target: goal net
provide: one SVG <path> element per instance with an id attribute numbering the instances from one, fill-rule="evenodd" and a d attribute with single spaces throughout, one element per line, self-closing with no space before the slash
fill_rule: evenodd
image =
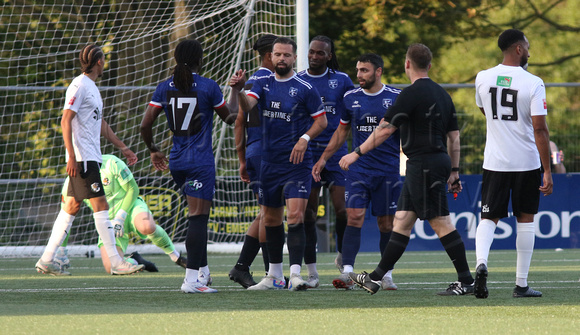
<path id="1" fill-rule="evenodd" d="M 0 30 L 0 97 L 3 108 L 0 125 L 0 257 L 40 255 L 48 239 L 55 218 L 60 208 L 60 191 L 66 174 L 65 153 L 60 124 L 66 89 L 74 77 L 80 74 L 79 51 L 87 43 L 97 43 L 106 53 L 107 66 L 103 77 L 97 83 L 104 99 L 104 117 L 118 135 L 139 157 L 139 162 L 131 168 L 143 196 L 157 221 L 178 244 L 184 242 L 187 223 L 187 206 L 185 200 L 175 187 L 168 172 L 158 172 L 152 169 L 148 152 L 142 142 L 139 127 L 145 109 L 157 84 L 171 75 L 174 64 L 173 51 L 178 42 L 186 38 L 196 38 L 204 46 L 204 64 L 201 74 L 214 80 L 222 86 L 226 101 L 229 95 L 228 80 L 235 70 L 241 67 L 251 73 L 259 67 L 259 58 L 250 47 L 264 32 L 289 37 L 295 36 L 295 1 L 278 0 L 132 1 L 117 0 L 87 1 L 9 1 L 2 6 Z M 218 120 L 214 121 L 213 142 L 216 165 L 216 192 L 208 226 L 210 245 L 243 241 L 247 228 L 257 213 L 258 205 L 248 187 L 240 182 L 232 127 Z M 90 210 L 84 206 L 74 222 L 68 241 L 73 254 L 83 254 L 96 248 L 97 236 Z M 161 115 L 154 127 L 155 140 L 168 155 L 171 145 L 171 134 L 167 129 L 165 117 Z M 122 157 L 121 153 L 103 139 L 102 152 Z M 143 245 L 143 241 L 136 241 L 135 245 Z"/>

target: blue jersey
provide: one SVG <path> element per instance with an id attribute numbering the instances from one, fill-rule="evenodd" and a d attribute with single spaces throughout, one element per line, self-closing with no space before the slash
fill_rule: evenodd
<path id="1" fill-rule="evenodd" d="M 244 114 L 246 122 L 246 131 L 247 135 L 246 142 L 246 159 L 252 157 L 261 155 L 261 146 L 262 132 L 260 118 L 260 106 L 259 104 L 254 107 L 256 109 L 248 113 Z M 249 91 L 253 86 L 254 83 L 257 79 L 270 76 L 272 71 L 261 66 L 247 81 L 244 88 Z"/>
<path id="2" fill-rule="evenodd" d="M 279 80 L 273 74 L 267 77 L 257 79 L 248 95 L 257 99 L 261 109 L 262 139 L 262 160 L 269 163 L 293 165 L 289 160 L 293 148 L 302 135 L 308 131 L 311 125 L 311 119 L 323 115 L 324 111 L 318 91 L 308 83 L 295 75 L 287 79 Z M 304 163 L 311 164 L 312 158 L 312 153 L 308 149 L 304 156 Z"/>
<path id="3" fill-rule="evenodd" d="M 339 125 L 341 116 L 345 109 L 343 101 L 344 94 L 348 91 L 354 89 L 354 85 L 348 75 L 342 72 L 336 71 L 331 71 L 327 68 L 324 74 L 318 75 L 310 75 L 307 70 L 302 71 L 297 75 L 304 79 L 317 89 L 323 101 L 327 119 L 327 126 L 324 131 L 310 142 L 310 147 L 313 151 L 322 153 L 325 149 L 334 133 Z M 346 142 L 337 152 L 346 152 Z"/>
<path id="4" fill-rule="evenodd" d="M 353 138 L 353 148 L 361 145 L 377 127 L 385 114 L 386 110 L 394 103 L 401 90 L 385 85 L 379 92 L 372 94 L 367 93 L 361 88 L 354 89 L 346 93 L 344 97 L 345 111 L 341 117 L 341 124 L 351 124 Z M 394 134 L 389 137 L 386 141 L 374 149 L 362 156 L 348 169 L 357 172 L 365 173 L 369 175 L 378 175 L 399 174 L 400 162 L 400 137 L 398 129 Z"/>
<path id="5" fill-rule="evenodd" d="M 159 84 L 154 93 L 150 105 L 163 108 L 166 116 L 168 125 L 173 134 L 173 144 L 170 154 L 169 162 L 171 170 L 179 171 L 186 170 L 193 166 L 214 166 L 214 160 L 212 148 L 212 129 L 214 109 L 224 106 L 225 102 L 220 88 L 216 82 L 210 79 L 194 74 L 194 83 L 190 92 L 186 94 L 179 91 L 175 86 L 171 78 Z"/>

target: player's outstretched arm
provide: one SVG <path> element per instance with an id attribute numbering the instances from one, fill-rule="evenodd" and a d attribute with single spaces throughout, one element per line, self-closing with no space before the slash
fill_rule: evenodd
<path id="1" fill-rule="evenodd" d="M 101 128 L 101 135 L 104 137 L 117 148 L 120 149 L 123 154 L 127 160 L 127 164 L 130 166 L 134 165 L 138 160 L 138 159 L 135 153 L 127 147 L 121 139 L 120 140 L 107 122 L 103 118 Z"/>
<path id="2" fill-rule="evenodd" d="M 329 158 L 333 156 L 344 143 L 349 133 L 351 128 L 350 124 L 343 124 L 341 123 L 335 131 L 332 136 L 327 146 L 322 154 L 320 158 L 313 167 L 312 171 L 312 175 L 315 181 L 318 182 L 321 180 L 320 174 L 324 168 Z"/>
<path id="3" fill-rule="evenodd" d="M 350 165 L 352 165 L 361 156 L 368 152 L 377 147 L 390 137 L 398 128 L 383 119 L 382 119 L 379 125 L 363 143 L 352 152 L 342 157 L 339 163 L 339 165 L 343 170 L 348 171 Z"/>
<path id="4" fill-rule="evenodd" d="M 168 160 L 164 154 L 158 148 L 153 141 L 153 137 L 152 128 L 154 123 L 156 119 L 163 109 L 155 106 L 149 105 L 146 111 L 140 127 L 142 138 L 150 152 L 151 160 L 154 167 L 158 170 L 162 171 L 168 168 L 167 164 Z"/>
<path id="5" fill-rule="evenodd" d="M 234 133 L 237 154 L 240 165 L 239 168 L 240 177 L 243 182 L 250 183 L 249 176 L 246 169 L 246 161 L 245 157 L 246 151 L 246 122 L 244 113 L 242 109 L 243 108 L 239 108 L 237 117 L 235 122 Z"/>

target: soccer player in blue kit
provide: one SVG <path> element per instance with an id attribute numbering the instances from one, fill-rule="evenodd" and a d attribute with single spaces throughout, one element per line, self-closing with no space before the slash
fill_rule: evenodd
<path id="1" fill-rule="evenodd" d="M 400 138 L 397 132 L 374 150 L 354 164 L 347 173 L 346 190 L 345 194 L 348 222 L 345 230 L 342 251 L 343 273 L 332 282 L 337 289 L 352 289 L 355 285 L 348 275 L 353 269 L 355 258 L 360 248 L 362 227 L 367 207 L 372 203 L 372 214 L 376 216 L 380 232 L 380 248 L 381 254 L 390 237 L 397 202 L 401 187 L 399 168 Z M 319 180 L 328 160 L 343 146 L 350 131 L 353 135 L 353 146 L 357 147 L 367 139 L 378 125 L 388 107 L 394 103 L 401 90 L 380 83 L 384 64 L 382 58 L 374 53 L 360 55 L 356 67 L 360 88 L 349 91 L 344 96 L 344 110 L 341 116 L 340 124 L 330 141 L 327 148 L 313 168 L 312 173 L 315 180 Z M 395 290 L 397 286 L 393 283 L 391 271 L 384 275 L 382 285 L 384 289 Z"/>
<path id="2" fill-rule="evenodd" d="M 267 245 L 270 262 L 268 274 L 257 284 L 247 289 L 252 290 L 283 289 L 285 285 L 283 273 L 283 248 L 285 240 L 285 233 L 283 224 L 284 204 L 287 210 L 288 238 L 287 242 L 290 261 L 290 277 L 287 289 L 292 291 L 308 289 L 308 284 L 300 275 L 305 246 L 304 215 L 311 187 L 310 171 L 312 166 L 312 155 L 308 147 L 308 142 L 320 134 L 328 126 L 321 99 L 317 90 L 305 81 L 296 76 L 293 67 L 296 60 L 296 44 L 292 39 L 280 37 L 273 44 L 272 60 L 276 71 L 270 77 L 257 79 L 249 93 L 240 95 L 240 104 L 244 111 L 248 112 L 257 104 L 261 105 L 262 142 L 261 185 L 259 191 L 259 197 L 263 210 L 263 218 L 266 230 Z"/>
<path id="3" fill-rule="evenodd" d="M 381 288 L 383 275 L 392 269 L 404 252 L 409 242 L 412 229 L 417 219 L 427 220 L 438 236 L 456 270 L 458 279 L 445 290 L 437 294 L 448 296 L 473 294 L 473 279 L 466 259 L 464 243 L 450 219 L 445 184 L 451 192 L 460 192 L 462 188 L 459 178 L 460 136 L 454 104 L 448 93 L 439 85 L 429 78 L 428 72 L 431 67 L 432 53 L 426 45 L 416 43 L 408 47 L 405 62 L 405 72 L 412 84 L 403 90 L 394 104 L 389 108 L 380 124 L 366 140 L 351 153 L 341 158 L 339 165 L 348 172 L 356 162 L 372 152 L 400 130 L 403 152 L 408 156 L 406 176 L 400 196 L 393 226 L 393 232 L 377 267 L 371 274 L 349 272 L 349 277 L 358 285 L 373 294 Z"/>
<path id="4" fill-rule="evenodd" d="M 202 45 L 197 40 L 183 40 L 176 47 L 174 55 L 177 64 L 172 77 L 160 83 L 156 89 L 145 113 L 141 126 L 142 138 L 149 149 L 153 166 L 160 171 L 167 169 L 168 162 L 173 179 L 186 196 L 188 204 L 189 223 L 186 237 L 187 265 L 185 278 L 180 290 L 186 293 L 213 293 L 218 292 L 199 281 L 201 271 L 209 277 L 207 266 L 207 224 L 214 192 L 215 180 L 215 168 L 212 147 L 212 128 L 214 111 L 228 124 L 234 124 L 238 111 L 238 93 L 243 87 L 245 81 L 241 80 L 231 87 L 233 91 L 227 105 L 217 83 L 198 74 L 201 70 L 203 55 Z M 154 122 L 163 110 L 166 114 L 168 126 L 173 133 L 173 143 L 169 160 L 154 143 L 152 129 Z"/>
<path id="5" fill-rule="evenodd" d="M 245 112 L 240 107 L 235 125 L 235 135 L 236 149 L 240 165 L 239 171 L 241 180 L 249 184 L 257 199 L 260 183 L 260 173 L 262 142 L 261 144 L 262 134 L 259 105 L 255 105 L 253 112 Z M 269 268 L 269 259 L 267 251 L 265 228 L 261 219 L 262 215 L 260 211 L 248 229 L 240 254 L 235 266 L 231 269 L 228 275 L 230 279 L 247 288 L 256 284 L 250 271 L 250 267 L 261 248 L 266 273 Z M 260 68 L 251 76 L 245 84 L 244 90 L 250 90 L 257 79 L 269 76 L 273 73 L 272 52 L 273 43 L 278 36 L 270 34 L 263 34 L 256 42 L 252 49 L 259 52 L 261 63 Z"/>
<path id="6" fill-rule="evenodd" d="M 321 134 L 311 141 L 309 145 L 313 155 L 313 162 L 318 161 L 339 124 L 341 115 L 344 109 L 343 97 L 346 92 L 355 88 L 347 74 L 339 71 L 339 65 L 336 55 L 333 41 L 328 37 L 320 35 L 312 39 L 309 46 L 308 57 L 309 68 L 298 73 L 299 77 L 307 81 L 317 89 L 323 101 L 327 119 L 328 126 Z M 308 269 L 308 280 L 309 288 L 315 288 L 319 286 L 319 281 L 316 263 L 317 236 L 316 225 L 320 189 L 324 185 L 329 189 L 336 217 L 336 242 L 338 254 L 335 261 L 338 268 L 342 268 L 342 240 L 347 221 L 344 196 L 346 176 L 345 172 L 338 165 L 339 159 L 348 152 L 346 141 L 330 159 L 321 173 L 322 181 L 312 181 L 312 188 L 306 211 L 304 226 L 306 237 L 306 247 L 304 257 L 304 262 Z"/>

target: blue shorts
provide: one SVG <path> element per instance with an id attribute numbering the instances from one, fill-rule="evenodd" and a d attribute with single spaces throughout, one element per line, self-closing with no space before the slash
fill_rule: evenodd
<path id="1" fill-rule="evenodd" d="M 256 156 L 248 157 L 246 159 L 246 170 L 249 176 L 250 180 L 250 187 L 255 195 L 259 193 L 260 181 L 261 156 L 260 154 Z"/>
<path id="2" fill-rule="evenodd" d="M 297 198 L 308 199 L 311 191 L 311 164 L 307 164 L 303 163 L 289 166 L 289 164 L 273 164 L 262 161 L 261 166 L 261 186 L 259 190 L 259 203 L 264 206 L 276 208 L 281 207 L 285 205 L 285 199 Z"/>
<path id="3" fill-rule="evenodd" d="M 323 185 L 329 188 L 333 186 L 345 186 L 346 182 L 346 172 L 340 168 L 339 163 L 340 159 L 346 154 L 347 154 L 346 150 L 342 152 L 344 150 L 340 150 L 332 156 L 327 162 L 324 169 L 320 172 L 321 180 L 320 182 L 316 182 L 312 179 L 312 188 L 321 188 Z M 313 151 L 313 162 L 317 162 L 320 158 L 322 152 Z"/>
<path id="4" fill-rule="evenodd" d="M 174 181 L 183 192 L 185 195 L 206 200 L 212 201 L 215 190 L 215 166 L 200 166 L 198 167 L 194 167 L 188 170 L 170 170 Z"/>
<path id="5" fill-rule="evenodd" d="M 375 216 L 394 215 L 397 209 L 397 204 L 402 188 L 402 182 L 398 173 L 388 176 L 370 176 L 366 174 L 352 171 L 347 172 L 347 182 L 345 188 L 345 196 L 346 208 L 367 208 L 370 202 L 372 205 L 371 215 Z"/>

